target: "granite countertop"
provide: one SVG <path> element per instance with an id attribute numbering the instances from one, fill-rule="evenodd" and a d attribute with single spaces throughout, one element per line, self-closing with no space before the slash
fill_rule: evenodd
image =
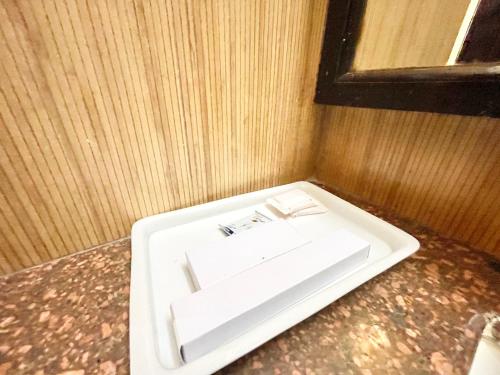
<path id="1" fill-rule="evenodd" d="M 443 238 L 426 229 L 394 217 L 370 205 L 353 202 L 364 209 L 402 228 L 418 238 L 422 247 L 416 254 L 358 288 L 306 320 L 221 370 L 220 374 L 401 374 L 467 374 L 480 334 L 469 321 L 477 313 L 500 312 L 499 286 L 500 282 L 499 264 L 494 258 L 451 240 Z M 128 325 L 130 262 L 130 241 L 125 239 L 0 278 L 0 374 L 125 374 L 129 372 Z"/>

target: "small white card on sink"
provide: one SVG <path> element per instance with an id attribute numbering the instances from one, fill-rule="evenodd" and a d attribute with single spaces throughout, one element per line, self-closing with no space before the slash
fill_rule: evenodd
<path id="1" fill-rule="evenodd" d="M 187 264 L 196 288 L 203 289 L 255 266 L 265 261 L 306 244 L 310 241 L 299 234 L 295 228 L 284 220 L 278 220 L 259 225 L 259 226 L 205 245 L 195 248 L 186 251 Z"/>

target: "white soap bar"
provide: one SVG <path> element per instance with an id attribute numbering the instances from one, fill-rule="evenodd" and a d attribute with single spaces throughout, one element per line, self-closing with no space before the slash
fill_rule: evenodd
<path id="1" fill-rule="evenodd" d="M 283 254 L 216 284 L 175 301 L 171 305 L 173 323 L 180 355 L 183 361 L 188 362 L 196 359 L 246 332 L 265 320 L 334 282 L 361 264 L 367 259 L 370 247 L 369 243 L 346 230 L 339 230 L 296 249 Z"/>
<path id="2" fill-rule="evenodd" d="M 267 199 L 266 202 L 285 215 L 290 215 L 294 217 L 324 213 L 328 211 L 326 207 L 303 191 L 299 189 L 292 190 Z"/>
<path id="3" fill-rule="evenodd" d="M 194 283 L 197 289 L 202 289 L 228 278 L 257 265 L 269 259 L 306 244 L 310 241 L 299 234 L 296 229 L 284 220 L 279 220 L 263 224 L 256 227 L 205 245 L 186 251 L 187 263 Z"/>
<path id="4" fill-rule="evenodd" d="M 290 191 L 280 194 L 268 199 L 267 202 L 284 214 L 288 215 L 297 211 L 308 208 L 316 206 L 316 202 L 313 198 L 303 191 L 299 189 L 295 189 Z"/>

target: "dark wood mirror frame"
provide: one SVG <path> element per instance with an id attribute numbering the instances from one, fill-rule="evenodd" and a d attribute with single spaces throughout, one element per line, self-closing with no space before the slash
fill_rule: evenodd
<path id="1" fill-rule="evenodd" d="M 356 46 L 360 33 L 367 0 L 330 0 L 326 23 L 321 60 L 318 74 L 315 103 L 346 106 L 380 108 L 496 117 L 500 117 L 500 65 L 496 63 L 485 63 L 435 67 L 390 69 L 359 71 L 351 71 Z"/>

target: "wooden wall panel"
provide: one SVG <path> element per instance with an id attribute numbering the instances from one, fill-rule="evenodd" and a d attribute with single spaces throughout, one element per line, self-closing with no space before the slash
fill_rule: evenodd
<path id="1" fill-rule="evenodd" d="M 317 107 L 312 104 L 327 0 L 158 1 L 4 0 L 0 5 L 0 273 L 6 273 L 127 235 L 133 222 L 142 217 L 231 195 L 306 178 L 312 173 L 315 151 Z"/>
<path id="2" fill-rule="evenodd" d="M 440 66 L 446 65 L 468 7 L 470 0 L 368 0 L 361 33 L 354 60 L 353 67 L 357 70 L 384 69 L 407 67 Z"/>
<path id="3" fill-rule="evenodd" d="M 457 238 L 500 257 L 500 120 L 482 117 L 468 117 L 427 113 L 341 107 L 329 107 L 324 110 L 322 137 L 316 173 L 317 179 L 325 184 L 360 197 L 430 227 L 447 236 Z"/>

